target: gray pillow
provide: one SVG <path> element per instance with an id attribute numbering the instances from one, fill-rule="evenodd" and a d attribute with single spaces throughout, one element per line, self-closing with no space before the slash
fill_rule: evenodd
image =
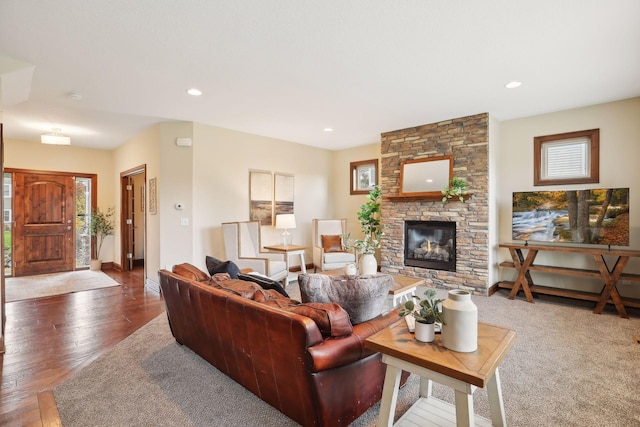
<path id="1" fill-rule="evenodd" d="M 379 316 L 385 307 L 389 290 L 393 284 L 393 278 L 387 274 L 381 274 L 354 276 L 339 275 L 334 277 L 320 274 L 300 274 L 298 278 L 301 294 L 302 303 L 311 302 L 327 303 L 332 302 L 338 303 L 349 315 L 352 324 L 358 324 Z"/>

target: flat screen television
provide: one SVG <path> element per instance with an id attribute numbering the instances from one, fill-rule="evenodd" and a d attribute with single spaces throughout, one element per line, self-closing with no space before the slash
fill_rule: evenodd
<path id="1" fill-rule="evenodd" d="M 598 189 L 554 191 L 514 192 L 512 199 L 513 203 L 512 218 L 512 240 L 589 244 L 604 245 L 629 246 L 629 188 L 614 188 L 612 189 Z"/>

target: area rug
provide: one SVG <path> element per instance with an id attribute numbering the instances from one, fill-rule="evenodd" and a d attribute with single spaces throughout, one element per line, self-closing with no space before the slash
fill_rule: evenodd
<path id="1" fill-rule="evenodd" d="M 591 306 L 565 300 L 561 303 L 538 298 L 534 305 L 521 300 L 508 300 L 505 294 L 499 293 L 491 297 L 474 297 L 481 321 L 514 328 L 517 333 L 516 343 L 499 367 L 507 421 L 510 426 L 621 426 L 640 425 L 640 346 L 632 338 L 640 330 L 640 314 L 634 309 L 630 319 L 622 319 L 610 310 L 601 315 L 593 314 Z M 171 335 L 164 313 L 120 343 L 111 351 L 53 390 L 64 427 L 87 426 L 157 425 L 170 426 L 293 426 L 297 424 L 237 384 L 185 347 L 178 345 Z M 417 399 L 419 379 L 413 374 L 399 394 L 396 419 Z M 490 418 L 486 389 L 478 389 L 473 396 L 476 414 Z M 379 402 L 353 423 L 353 427 L 368 427 L 377 425 Z M 434 383 L 434 396 L 452 403 L 455 397 L 449 388 Z"/>
<path id="2" fill-rule="evenodd" d="M 54 273 L 5 279 L 5 288 L 6 302 L 10 302 L 29 299 L 39 298 L 76 292 L 116 286 L 121 285 L 104 273 L 100 271 L 81 270 L 79 271 Z"/>

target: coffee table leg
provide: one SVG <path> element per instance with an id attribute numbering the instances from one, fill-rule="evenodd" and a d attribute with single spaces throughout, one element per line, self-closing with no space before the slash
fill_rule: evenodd
<path id="1" fill-rule="evenodd" d="M 420 379 L 419 396 L 427 398 L 431 397 L 432 393 L 432 381 L 429 379 L 422 377 Z"/>
<path id="2" fill-rule="evenodd" d="M 384 382 L 380 410 L 378 426 L 381 427 L 392 427 L 393 425 L 399 387 L 402 370 L 391 365 L 387 365 Z"/>
<path id="3" fill-rule="evenodd" d="M 472 427 L 475 425 L 473 403 L 472 394 L 467 393 L 462 391 L 456 390 L 455 393 L 456 421 L 456 425 L 459 427 Z"/>
<path id="4" fill-rule="evenodd" d="M 493 426 L 502 427 L 506 427 L 506 420 L 500 382 L 499 373 L 497 367 L 494 374 L 487 383 L 487 390 L 490 408 L 491 417 Z"/>

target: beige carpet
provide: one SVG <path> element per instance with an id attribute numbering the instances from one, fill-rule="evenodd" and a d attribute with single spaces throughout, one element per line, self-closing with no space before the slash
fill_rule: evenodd
<path id="1" fill-rule="evenodd" d="M 80 270 L 82 271 L 65 272 L 5 279 L 5 288 L 6 302 L 10 302 L 51 296 L 115 286 L 119 286 L 120 284 L 101 271 Z"/>

